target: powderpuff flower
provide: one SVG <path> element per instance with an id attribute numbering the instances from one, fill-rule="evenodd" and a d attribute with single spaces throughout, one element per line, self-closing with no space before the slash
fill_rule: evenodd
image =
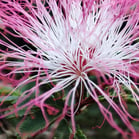
<path id="1" fill-rule="evenodd" d="M 71 119 L 73 134 L 75 134 L 76 128 L 74 117 L 80 108 L 81 104 L 91 97 L 91 100 L 98 104 L 98 106 L 101 112 L 110 125 L 124 135 L 125 133 L 121 127 L 116 123 L 109 108 L 110 107 L 115 111 L 122 121 L 132 133 L 135 133 L 135 128 L 130 124 L 130 119 L 138 120 L 133 117 L 127 110 L 125 102 L 122 96 L 128 93 L 122 89 L 125 87 L 128 89 L 138 109 L 139 107 L 139 90 L 137 82 L 139 78 L 139 73 L 137 69 L 139 65 L 139 43 L 138 39 L 139 35 L 139 0 L 0 0 L 0 18 L 10 35 L 20 39 L 21 38 L 30 45 L 19 45 L 14 42 L 3 34 L 0 34 L 8 41 L 0 40 L 1 47 L 0 50 L 0 75 L 4 76 L 14 83 L 15 89 L 22 87 L 34 81 L 35 85 L 22 93 L 15 105 L 16 106 L 14 111 L 7 111 L 1 118 L 25 108 L 27 108 L 26 113 L 30 111 L 32 107 L 36 106 L 40 108 L 46 122 L 46 128 L 49 124 L 49 121 L 45 112 L 46 108 L 50 113 L 56 114 L 58 110 L 46 104 L 48 99 L 60 91 L 65 104 L 61 116 L 56 120 L 57 125 L 67 114 Z M 39 89 L 42 85 L 47 86 L 48 84 L 52 86 L 44 92 L 42 94 Z M 100 95 L 108 102 L 109 107 L 103 105 L 99 99 Z M 34 93 L 34 98 L 23 105 L 20 104 L 26 99 Z M 114 100 L 115 96 L 119 100 L 117 104 Z M 3 72 L 6 68 L 10 72 Z M 15 75 L 20 74 L 20 79 Z M 6 98 L 13 93 L 11 91 Z M 111 89 L 113 93 L 108 92 Z"/>

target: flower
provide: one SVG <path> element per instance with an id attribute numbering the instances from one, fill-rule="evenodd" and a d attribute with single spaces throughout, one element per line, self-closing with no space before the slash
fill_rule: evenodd
<path id="1" fill-rule="evenodd" d="M 47 104 L 46 100 L 58 92 L 64 92 L 62 98 L 65 102 L 62 114 L 57 121 L 58 124 L 67 114 L 71 118 L 73 134 L 75 134 L 76 129 L 74 117 L 82 102 L 88 98 L 91 97 L 93 101 L 97 103 L 100 110 L 104 117 L 109 123 L 114 128 L 124 135 L 125 133 L 114 120 L 111 111 L 100 102 L 99 97 L 103 96 L 104 98 L 115 111 L 130 131 L 134 133 L 136 131 L 131 124 L 129 119 L 139 120 L 132 117 L 128 112 L 122 98 L 121 94 L 127 94 L 127 92 L 123 90 L 123 86 L 127 88 L 134 99 L 135 103 L 139 107 L 138 102 L 139 98 L 138 94 L 139 90 L 137 83 L 139 76 L 139 72 L 135 69 L 138 67 L 139 57 L 139 44 L 138 40 L 139 32 L 139 4 L 138 0 L 56 0 L 13 0 L 2 0 L 0 3 L 0 17 L 5 27 L 12 29 L 11 33 L 7 28 L 8 33 L 17 38 L 21 38 L 26 41 L 29 45 L 19 45 L 15 43 L 10 39 L 1 33 L 8 41 L 0 40 L 0 44 L 2 45 L 0 61 L 1 76 L 5 76 L 10 80 L 15 83 L 16 89 L 32 82 L 35 82 L 35 85 L 22 93 L 15 105 L 16 106 L 15 111 L 6 113 L 3 117 L 27 107 L 27 113 L 34 105 L 40 108 L 43 114 L 47 126 L 50 124 L 44 111 L 46 108 L 57 113 L 57 109 L 53 108 Z M 39 86 L 51 84 L 51 88 L 40 94 Z M 34 93 L 35 95 L 33 99 L 21 106 L 19 105 Z M 115 96 L 119 101 L 118 105 L 114 100 Z M 4 69 L 10 69 L 9 72 L 4 73 Z M 113 93 L 108 92 L 107 88 L 112 89 Z M 19 80 L 15 75 L 21 74 Z M 9 58 L 13 58 L 17 60 L 9 59 Z"/>

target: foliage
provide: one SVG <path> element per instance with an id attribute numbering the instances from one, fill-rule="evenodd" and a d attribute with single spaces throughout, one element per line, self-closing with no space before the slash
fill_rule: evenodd
<path id="1" fill-rule="evenodd" d="M 118 139 L 116 138 L 122 139 L 122 138 L 118 132 L 111 127 L 109 125 L 104 119 L 99 110 L 97 104 L 93 103 L 85 107 L 84 110 L 79 113 L 76 117 L 77 128 L 76 133 L 74 137 L 74 139 L 92 139 L 92 137 L 95 139 L 100 139 L 104 138 L 109 139 Z M 35 106 L 27 116 L 26 114 L 26 119 L 24 114 L 26 110 L 22 110 L 18 112 L 18 117 L 14 114 L 7 117 L 6 119 L 14 128 L 18 127 L 17 138 L 19 139 L 23 138 L 23 136 L 26 138 L 35 138 L 36 134 L 41 134 L 42 131 L 47 132 L 47 136 L 49 136 L 53 127 L 53 123 L 56 119 L 56 117 L 48 114 L 46 110 L 47 115 L 51 121 L 50 126 L 47 130 L 43 130 L 45 127 L 45 121 L 41 111 L 36 107 Z M 54 135 L 53 139 L 64 139 L 70 136 L 70 134 L 72 131 L 70 123 L 70 120 L 65 118 L 65 119 L 61 121 L 59 125 L 54 134 Z M 139 118 L 138 114 L 138 110 L 137 112 L 136 106 L 133 105 L 133 99 L 130 94 L 125 97 L 124 95 L 123 97 L 128 103 L 128 110 L 131 111 L 132 115 Z M 15 91 L 12 95 L 7 97 L 4 102 L 6 107 L 12 105 L 17 100 L 19 96 L 18 95 L 23 92 Z M 0 94 L 3 94 L 3 92 L 6 94 L 12 90 L 12 88 L 5 87 L 1 87 Z M 113 114 L 119 125 L 127 130 L 121 122 L 114 111 L 112 111 Z M 136 130 L 139 130 L 139 123 L 132 121 L 133 125 L 135 126 Z M 102 101 L 103 105 L 108 106 L 108 105 L 103 98 L 104 97 L 99 97 L 100 101 Z M 54 105 L 62 108 L 64 103 L 60 102 L 56 103 L 58 104 L 52 104 Z M 0 97 L 0 102 L 2 102 L 3 98 L 3 96 Z M 30 87 L 30 84 L 29 86 L 25 86 L 24 90 Z M 37 133 L 32 137 L 30 136 L 34 135 L 31 133 Z M 49 100 L 49 104 L 53 101 Z M 125 90 L 127 91 L 126 87 Z M 59 116 L 58 114 L 57 117 Z"/>

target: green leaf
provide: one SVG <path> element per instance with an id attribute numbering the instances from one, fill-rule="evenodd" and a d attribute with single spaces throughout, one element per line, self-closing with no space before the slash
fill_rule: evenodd
<path id="1" fill-rule="evenodd" d="M 25 86 L 20 87 L 20 92 L 23 92 L 28 90 L 35 86 L 35 82 L 30 82 L 30 83 L 23 85 Z"/>
<path id="2" fill-rule="evenodd" d="M 77 126 L 76 135 L 75 133 L 75 138 L 73 139 L 87 139 L 86 135 L 84 134 L 82 130 L 78 127 Z"/>
<path id="3" fill-rule="evenodd" d="M 19 90 L 15 90 L 15 91 L 13 91 L 13 88 L 10 87 L 6 87 L 6 86 L 0 87 L 0 95 L 3 95 L 4 96 L 8 95 L 9 93 L 12 92 L 10 96 L 20 96 L 21 93 L 19 92 Z M 12 91 L 13 91 L 13 92 Z"/>
<path id="4" fill-rule="evenodd" d="M 55 133 L 54 139 L 68 139 L 70 135 L 71 131 L 70 133 L 70 127 L 67 120 L 65 119 L 63 119 L 60 123 Z"/>
<path id="5" fill-rule="evenodd" d="M 17 100 L 18 96 L 10 96 L 6 97 L 4 96 L 0 96 L 0 102 L 4 101 L 3 100 L 7 102 L 8 101 L 12 101 Z"/>
<path id="6" fill-rule="evenodd" d="M 45 121 L 43 116 L 41 112 L 42 111 L 39 111 L 30 116 L 27 116 L 26 118 L 21 125 L 19 130 L 20 130 L 21 133 L 29 133 L 29 132 L 33 133 L 38 131 L 44 128 L 45 126 Z"/>

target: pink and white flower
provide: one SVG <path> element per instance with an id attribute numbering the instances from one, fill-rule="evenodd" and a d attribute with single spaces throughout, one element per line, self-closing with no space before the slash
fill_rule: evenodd
<path id="1" fill-rule="evenodd" d="M 123 90 L 122 87 L 125 86 L 131 93 L 138 108 L 139 92 L 137 81 L 139 78 L 139 73 L 137 69 L 139 65 L 139 41 L 137 40 L 139 35 L 139 0 L 29 0 L 2 0 L 0 3 L 0 18 L 5 26 L 12 29 L 14 32 L 6 31 L 11 35 L 18 38 L 23 38 L 25 41 L 33 46 L 31 49 L 28 45 L 19 46 L 2 34 L 7 40 L 7 41 L 0 40 L 3 49 L 0 48 L 1 53 L 0 62 L 1 76 L 5 76 L 13 82 L 17 81 L 15 85 L 17 89 L 31 82 L 36 82 L 35 86 L 23 93 L 16 103 L 16 107 L 15 112 L 23 108 L 28 107 L 27 113 L 33 106 L 41 107 L 40 108 L 46 121 L 46 126 L 48 126 L 49 122 L 45 113 L 45 108 L 52 109 L 47 105 L 46 100 L 54 94 L 60 91 L 64 92 L 63 100 L 65 100 L 65 104 L 61 117 L 56 121 L 58 122 L 68 114 L 71 118 L 73 134 L 74 134 L 76 129 L 75 124 L 74 117 L 80 106 L 81 102 L 91 96 L 93 101 L 97 103 L 100 110 L 104 117 L 110 124 L 114 128 L 124 135 L 125 133 L 115 122 L 109 108 L 103 106 L 98 97 L 102 96 L 116 112 L 124 123 L 133 134 L 135 130 L 131 124 L 129 119 L 139 120 L 132 117 L 128 112 L 123 102 L 121 94 Z M 52 84 L 52 88 L 40 95 L 39 86 L 47 84 Z M 35 93 L 35 98 L 20 107 L 18 107 L 23 101 L 33 93 Z M 15 76 L 20 73 L 24 75 L 20 80 L 16 80 Z M 113 89 L 114 94 L 109 93 L 104 86 L 106 86 Z M 2 71 L 7 68 L 13 69 L 5 75 Z M 120 103 L 116 104 L 113 99 L 116 95 Z M 3 117 L 13 113 L 12 111 L 3 115 Z M 19 60 L 7 60 L 8 57 L 17 59 Z M 71 87 L 68 92 L 63 91 L 68 87 Z M 92 80 L 91 77 L 96 77 L 96 81 Z M 31 77 L 31 73 L 37 73 Z M 57 112 L 57 108 L 52 110 Z"/>

